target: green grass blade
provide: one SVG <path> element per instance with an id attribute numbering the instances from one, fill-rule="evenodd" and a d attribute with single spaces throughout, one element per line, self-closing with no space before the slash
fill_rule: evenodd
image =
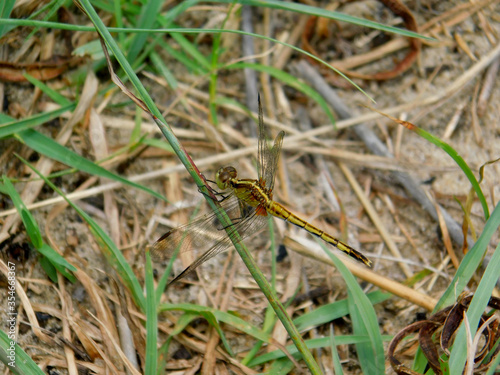
<path id="1" fill-rule="evenodd" d="M 279 9 L 298 13 L 327 18 L 358 25 L 404 36 L 419 38 L 429 40 L 435 40 L 432 38 L 426 37 L 417 33 L 402 29 L 381 24 L 375 22 L 341 13 L 328 10 L 313 6 L 306 5 L 294 2 L 289 2 L 277 0 L 268 0 L 264 1 L 256 0 L 237 0 L 239 4 L 256 6 L 257 7 L 266 7 L 274 9 Z M 233 0 L 217 0 L 213 2 L 226 3 L 233 3 Z"/>
<path id="2" fill-rule="evenodd" d="M 478 197 L 483 209 L 485 219 L 488 220 L 489 216 L 489 209 L 485 197 L 475 176 L 467 164 L 459 154 L 447 143 L 442 141 L 437 137 L 429 133 L 423 129 L 409 122 L 400 120 L 392 116 L 386 114 L 373 108 L 369 107 L 368 108 L 388 118 L 412 131 L 421 137 L 445 151 L 456 163 L 462 170 L 469 180 Z"/>
<path id="3" fill-rule="evenodd" d="M 19 133 L 25 130 L 36 127 L 42 124 L 50 121 L 66 112 L 74 110 L 77 104 L 72 104 L 53 111 L 40 113 L 25 119 L 21 120 L 11 119 L 7 121 L 5 115 L 3 118 L 3 123 L 0 127 L 0 139 L 14 134 Z"/>
<path id="4" fill-rule="evenodd" d="M 493 375 L 497 374 L 498 375 L 498 369 L 500 365 L 500 355 L 497 355 L 495 359 L 492 361 L 488 370 L 486 373 L 486 375 Z"/>
<path id="5" fill-rule="evenodd" d="M 310 312 L 304 314 L 298 318 L 294 319 L 294 323 L 300 332 L 322 325 L 349 314 L 349 308 L 347 299 L 338 301 L 325 305 L 321 306 Z M 370 305 L 374 305 L 385 301 L 392 297 L 392 294 L 380 291 L 375 291 L 367 295 Z"/>
<path id="6" fill-rule="evenodd" d="M 475 336 L 481 315 L 486 311 L 486 308 L 500 275 L 500 244 L 498 244 L 475 292 L 467 311 L 468 323 L 470 326 L 470 331 L 473 338 Z M 449 361 L 450 365 L 450 373 L 455 374 L 461 373 L 465 364 L 467 356 L 466 337 L 465 327 L 466 321 L 464 320 L 457 332 L 454 342 Z M 494 222 L 496 217 L 500 218 L 500 202 L 489 219 Z M 500 225 L 500 220 L 496 220 Z"/>
<path id="7" fill-rule="evenodd" d="M 150 0 L 146 2 L 144 6 L 140 7 L 141 11 L 138 22 L 136 26 L 139 28 L 143 28 L 148 27 L 152 28 L 156 23 L 156 19 L 163 1 L 159 0 Z M 133 37 L 127 56 L 127 58 L 130 63 L 134 62 L 144 47 L 148 36 L 147 34 L 137 34 Z"/>
<path id="8" fill-rule="evenodd" d="M 58 280 L 57 273 L 57 269 L 46 257 L 42 256 L 40 258 L 40 264 L 43 269 L 47 274 L 52 282 L 56 284 L 57 284 L 57 278 Z"/>
<path id="9" fill-rule="evenodd" d="M 48 258 L 44 256 L 40 259 L 43 260 L 47 260 L 48 264 L 49 264 L 53 267 L 61 274 L 71 282 L 74 283 L 77 281 L 76 277 L 71 273 L 68 270 L 68 268 L 58 263 L 54 262 Z M 57 283 L 57 273 L 54 278 L 51 277 L 54 283 Z"/>
<path id="10" fill-rule="evenodd" d="M 319 243 L 330 258 L 345 280 L 349 295 L 348 305 L 353 324 L 353 330 L 356 335 L 366 335 L 368 342 L 359 343 L 356 345 L 358 352 L 358 356 L 364 373 L 384 373 L 385 365 L 385 357 L 382 339 L 379 329 L 378 320 L 372 304 L 368 298 L 363 292 L 354 277 L 345 265 L 322 243 Z"/>
<path id="11" fill-rule="evenodd" d="M 150 189 L 140 184 L 128 180 L 105 169 L 72 151 L 50 138 L 32 129 L 29 129 L 19 133 L 19 137 L 26 145 L 39 153 L 69 166 L 90 174 L 107 178 L 144 191 L 159 199 L 166 201 L 166 198 Z"/>
<path id="12" fill-rule="evenodd" d="M 500 204 L 498 204 L 486 224 L 480 236 L 472 248 L 470 249 L 462 260 L 459 267 L 456 272 L 454 277 L 438 302 L 434 310 L 434 313 L 446 307 L 455 303 L 456 298 L 460 295 L 476 272 L 484 257 L 491 239 L 498 229 L 500 225 Z M 414 360 L 413 370 L 422 372 L 425 369 L 427 361 L 420 349 Z M 482 294 L 478 287 L 476 293 Z M 499 251 L 497 246 L 495 254 Z"/>
<path id="13" fill-rule="evenodd" d="M 168 54 L 173 58 L 177 60 L 189 70 L 194 73 L 199 75 L 206 74 L 206 72 L 200 65 L 193 61 L 182 51 L 177 50 L 172 47 L 166 43 L 160 40 L 158 43 L 164 50 Z"/>
<path id="14" fill-rule="evenodd" d="M 146 304 L 146 350 L 145 373 L 147 375 L 156 375 L 157 371 L 158 356 L 157 354 L 158 330 L 156 297 L 154 285 L 154 278 L 151 257 L 149 251 L 146 251 L 145 258 L 146 258 L 145 267 Z"/>
<path id="15" fill-rule="evenodd" d="M 223 330 L 222 329 L 214 314 L 210 313 L 212 312 L 204 311 L 206 312 L 201 312 L 200 314 L 217 332 L 226 350 L 231 357 L 235 357 L 235 355 L 230 346 L 228 340 L 227 340 Z"/>
<path id="16" fill-rule="evenodd" d="M 333 326 L 334 325 L 330 325 L 330 346 L 332 359 L 334 374 L 338 375 L 342 375 L 343 373 L 342 367 L 336 346 L 338 345 L 336 342 Z"/>
<path id="17" fill-rule="evenodd" d="M 274 375 L 285 375 L 290 374 L 295 367 L 295 364 L 286 357 L 283 357 L 273 362 L 272 363 L 268 370 L 265 374 Z"/>
<path id="18" fill-rule="evenodd" d="M 449 286 L 438 302 L 434 310 L 436 312 L 454 303 L 456 298 L 465 288 L 475 273 L 480 264 L 488 248 L 490 241 L 500 225 L 500 204 L 497 205 L 490 219 L 487 221 L 482 233 L 475 244 L 467 253 L 463 259 L 454 277 Z"/>
<path id="19" fill-rule="evenodd" d="M 198 47 L 191 43 L 182 33 L 174 32 L 170 34 L 174 40 L 178 43 L 183 50 L 194 59 L 196 64 L 203 69 L 204 72 L 208 72 L 211 68 L 209 60 L 201 53 L 199 51 Z"/>
<path id="20" fill-rule="evenodd" d="M 264 354 L 258 357 L 257 357 L 248 364 L 249 367 L 260 365 L 285 357 L 285 354 L 280 350 L 276 350 Z M 335 337 L 337 345 L 354 345 L 370 341 L 367 336 L 350 335 L 339 335 Z M 330 347 L 330 337 L 322 337 L 305 341 L 309 349 L 323 348 Z M 285 347 L 291 355 L 295 355 L 298 353 L 296 347 L 289 345 Z M 388 335 L 384 335 L 380 338 L 385 342 L 389 342 L 393 337 Z M 365 374 L 383 374 L 383 371 L 372 371 Z"/>
<path id="21" fill-rule="evenodd" d="M 55 102 L 62 107 L 70 106 L 73 103 L 55 90 L 51 88 L 41 81 L 26 73 L 22 75 L 31 83 L 38 88 Z"/>
<path id="22" fill-rule="evenodd" d="M 175 77 L 172 73 L 170 69 L 165 65 L 163 61 L 160 57 L 156 52 L 152 52 L 150 56 L 151 61 L 153 64 L 157 72 L 164 78 L 171 89 L 175 91 L 177 89 L 178 85 L 177 79 Z"/>
<path id="23" fill-rule="evenodd" d="M 0 17 L 8 19 L 10 16 L 12 11 L 15 4 L 15 0 L 5 0 L 1 2 L 0 3 Z M 6 25 L 0 22 L 0 37 L 1 37 L 15 27 L 11 25 Z"/>
<path id="24" fill-rule="evenodd" d="M 43 243 L 41 247 L 36 249 L 40 252 L 40 253 L 50 260 L 50 261 L 55 267 L 60 266 L 66 269 L 70 270 L 74 272 L 78 270 L 51 247 L 47 244 Z"/>
<path id="25" fill-rule="evenodd" d="M 37 18 L 41 17 L 43 12 L 43 19 L 46 20 L 50 19 L 50 18 L 56 14 L 59 9 L 66 1 L 67 0 L 53 0 L 43 7 L 30 15 L 30 18 Z M 40 28 L 34 28 L 26 38 L 26 40 L 30 39 L 31 38 L 38 33 L 39 29 Z"/>
<path id="26" fill-rule="evenodd" d="M 186 313 L 197 314 L 199 316 L 203 313 L 209 313 L 213 315 L 217 321 L 219 321 L 229 325 L 255 338 L 268 343 L 270 342 L 270 335 L 255 327 L 244 320 L 230 313 L 217 310 L 209 307 L 192 304 L 162 304 L 159 308 L 159 312 L 166 311 L 179 310 Z"/>
<path id="27" fill-rule="evenodd" d="M 44 373 L 25 351 L 18 345 L 16 343 L 15 337 L 9 337 L 9 335 L 2 330 L 0 330 L 0 359 L 13 374 L 20 375 L 44 375 Z M 8 364 L 14 365 L 12 367 Z M 12 349 L 14 353 L 11 352 Z"/>
<path id="28" fill-rule="evenodd" d="M 31 241 L 35 248 L 39 248 L 42 246 L 43 242 L 39 228 L 34 218 L 29 211 L 18 193 L 15 189 L 10 180 L 5 174 L 3 177 L 3 184 L 2 190 L 6 192 L 10 197 L 21 218 L 26 229 L 28 235 Z"/>
<path id="29" fill-rule="evenodd" d="M 373 345 L 373 337 L 370 341 L 366 340 L 356 344 L 357 357 L 360 363 L 363 373 L 384 373 L 378 366 L 380 366 L 380 358 L 376 356 L 380 354 L 380 347 L 378 354 L 376 348 L 378 347 Z M 352 292 L 348 289 L 348 296 L 349 316 L 350 314 L 354 335 L 362 337 L 370 337 L 371 335 L 369 328 L 370 323 L 364 320 L 364 316 L 365 312 L 361 310 L 357 304 L 357 299 L 353 296 Z M 383 358 L 383 346 L 381 352 Z M 378 332 L 378 324 L 377 326 L 377 334 Z M 382 343 L 380 339 L 380 344 Z"/>

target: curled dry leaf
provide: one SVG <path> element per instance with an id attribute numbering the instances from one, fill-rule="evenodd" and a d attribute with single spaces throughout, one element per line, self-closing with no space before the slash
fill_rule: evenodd
<path id="1" fill-rule="evenodd" d="M 0 81 L 9 82 L 26 82 L 27 80 L 24 75 L 26 73 L 41 81 L 49 80 L 55 78 L 65 72 L 69 67 L 76 66 L 85 60 L 81 57 L 64 57 L 56 56 L 49 60 L 31 63 L 12 63 L 4 61 L 0 61 Z"/>
<path id="2" fill-rule="evenodd" d="M 436 374 L 441 374 L 440 355 L 444 353 L 448 355 L 452 340 L 462 321 L 474 294 L 469 295 L 461 296 L 455 304 L 447 307 L 433 315 L 428 319 L 411 324 L 398 333 L 391 342 L 388 349 L 388 357 L 392 367 L 397 374 L 410 374 L 414 375 L 419 373 L 412 370 L 407 367 L 395 357 L 395 353 L 398 346 L 405 337 L 418 331 L 418 338 L 421 349 L 429 364 Z M 494 347 L 500 336 L 499 322 L 498 319 L 489 319 L 488 314 L 484 313 L 480 320 L 480 325 L 486 324 L 487 326 L 480 333 L 483 339 L 484 344 L 481 348 L 477 348 L 474 357 L 474 373 L 480 373 L 488 369 L 489 365 L 500 350 L 500 346 L 497 346 L 487 362 L 475 367 L 484 360 L 486 356 Z M 500 298 L 492 297 L 487 305 L 495 310 L 500 310 Z"/>
<path id="3" fill-rule="evenodd" d="M 421 49 L 421 40 L 414 38 L 408 38 L 410 46 L 410 50 L 404 58 L 394 66 L 393 70 L 371 74 L 363 74 L 349 70 L 339 69 L 345 74 L 351 77 L 369 80 L 376 80 L 380 81 L 394 78 L 400 75 L 409 69 L 416 60 Z M 391 10 L 394 15 L 403 19 L 406 28 L 411 31 L 418 32 L 418 25 L 411 11 L 403 4 L 398 0 L 378 0 Z M 320 57 L 319 54 L 310 43 L 314 35 L 318 33 L 316 25 L 321 20 L 314 16 L 309 18 L 302 36 L 302 46 L 305 50 L 314 55 Z M 330 69 L 325 69 L 321 67 L 322 74 L 326 76 L 331 76 L 332 72 Z M 326 33 L 323 30 L 318 37 L 324 37 Z M 312 63 L 317 63 L 316 61 L 311 59 Z"/>

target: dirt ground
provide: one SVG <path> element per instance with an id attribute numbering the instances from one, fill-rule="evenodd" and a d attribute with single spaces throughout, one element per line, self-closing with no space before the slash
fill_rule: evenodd
<path id="1" fill-rule="evenodd" d="M 470 183 L 455 162 L 445 152 L 413 132 L 363 107 L 368 105 L 417 126 L 448 143 L 463 158 L 477 177 L 480 166 L 500 157 L 500 85 L 498 81 L 500 18 L 499 1 L 449 2 L 424 0 L 404 2 L 415 18 L 421 32 L 435 40 L 423 41 L 414 62 L 393 78 L 376 80 L 353 78 L 376 103 L 335 75 L 295 50 L 253 38 L 256 61 L 288 73 L 320 91 L 321 87 L 333 90 L 339 98 L 324 97 L 331 106 L 334 99 L 348 108 L 350 119 L 338 114 L 335 127 L 319 103 L 297 88 L 263 72 L 255 71 L 254 83 L 261 94 L 265 119 L 273 134 L 284 129 L 286 134 L 273 198 L 317 226 L 352 245 L 374 262 L 373 269 L 351 268 L 366 292 L 384 290 L 384 283 L 374 284 L 372 273 L 401 284 L 418 274 L 420 278 L 411 286 L 423 303 L 396 296 L 375 306 L 382 335 L 393 335 L 425 314 L 440 297 L 457 270 L 445 247 L 447 238 L 436 221 L 394 176 L 393 171 L 404 172 L 461 227 Z M 76 358 L 80 373 L 104 373 L 106 367 L 123 374 L 126 367 L 98 321 L 114 330 L 109 337 L 119 337 L 120 323 L 115 313 L 124 308 L 130 310 L 134 341 L 145 337 L 139 314 L 89 228 L 70 206 L 48 201 L 58 196 L 48 185 L 29 192 L 31 171 L 13 156 L 15 152 L 39 166 L 46 158 L 14 138 L 0 140 L 0 164 L 3 174 L 16 181 L 15 187 L 27 204 L 42 202 L 32 211 L 45 241 L 79 269 L 75 284 L 59 276 L 59 284 L 53 284 L 42 269 L 35 250 L 30 248 L 24 227 L 9 211 L 14 207 L 7 195 L 0 195 L 0 245 L 4 262 L 16 262 L 16 278 L 25 290 L 30 307 L 23 300 L 18 306 L 17 343 L 49 374 L 71 373 L 67 364 Z M 140 281 L 144 283 L 144 248 L 173 227 L 186 222 L 203 197 L 170 149 L 154 147 L 127 149 L 136 120 L 142 118 L 141 133 L 154 140 L 163 140 L 154 123 L 115 88 L 104 96 L 97 92 L 112 85 L 104 63 L 92 71 L 92 61 L 81 60 L 45 83 L 70 100 L 91 98 L 66 138 L 65 147 L 93 161 L 114 156 L 102 165 L 127 179 L 132 179 L 165 196 L 170 203 L 163 202 L 148 193 L 122 185 L 85 196 L 85 191 L 111 182 L 77 170 L 52 179 L 65 194 L 79 192 L 74 201 L 98 223 L 118 245 Z M 173 91 L 148 59 L 138 75 L 177 136 L 205 177 L 211 179 L 221 166 L 235 165 L 241 177 L 255 178 L 255 124 L 235 102 L 255 107 L 258 98 L 245 95 L 248 85 L 243 69 L 219 69 L 217 76 L 217 96 L 225 99 L 217 103 L 218 127 L 209 122 L 209 76 L 202 76 L 158 47 L 159 56 L 179 83 Z M 162 303 L 190 303 L 234 312 L 242 319 L 261 327 L 268 303 L 234 250 L 214 257 L 167 291 Z M 338 271 L 326 262 L 315 259 L 317 245 L 306 232 L 276 219 L 273 226 L 277 244 L 287 255 L 277 263 L 276 290 L 281 301 L 316 291 L 318 295 L 290 305 L 287 311 L 294 317 L 347 296 L 345 283 Z M 336 67 L 366 75 L 390 71 L 410 52 L 407 39 L 349 24 L 334 21 L 312 26 L 309 42 L 322 58 Z M 167 368 L 174 374 L 206 366 L 210 354 L 219 361 L 207 373 L 247 373 L 210 346 L 216 333 L 201 319 L 192 322 L 184 336 L 172 341 Z M 16 63 L 68 53 L 67 36 L 53 29 L 38 29 L 30 47 L 26 38 L 33 28 L 21 27 L 8 33 L 1 48 L 2 60 L 7 62 L 16 50 Z M 309 16 L 273 9 L 253 8 L 252 23 L 254 31 L 303 48 L 304 29 L 312 24 Z M 11 82 L 3 76 L 0 86 L 4 114 L 19 120 L 55 108 L 54 101 L 27 82 Z M 314 2 L 319 8 L 337 6 L 336 11 L 402 28 L 402 21 L 376 0 L 346 3 Z M 181 27 L 220 28 L 228 9 L 227 4 L 210 4 L 185 12 L 176 21 Z M 271 278 L 270 238 L 267 230 L 245 241 L 265 276 Z M 500 164 L 487 165 L 481 185 L 491 212 L 500 197 Z M 223 34 L 221 64 L 243 58 L 241 35 Z M 226 334 L 240 361 L 256 340 L 228 327 Z M 56 140 L 73 114 L 67 112 L 35 129 Z M 361 373 L 353 345 L 338 347 L 345 374 Z M 376 156 L 358 134 L 370 130 L 394 157 Z M 164 342 L 180 314 L 172 312 L 160 314 L 160 343 Z M 208 33 L 198 36 L 186 35 L 206 57 L 212 52 L 214 37 Z M 485 224 L 480 202 L 474 198 L 469 216 L 475 232 L 480 234 Z M 75 32 L 68 37 L 74 50 L 97 37 L 94 33 Z M 203 249 L 183 253 L 174 265 L 174 275 L 179 274 Z M 348 316 L 334 321 L 335 334 L 352 334 Z M 226 28 L 241 28 L 240 7 L 227 21 Z M 67 11 L 77 25 L 89 22 L 74 6 Z M 332 373 L 330 352 L 318 355 L 326 373 Z M 46 168 L 45 175 L 67 170 L 67 166 L 56 161 Z M 451 234 L 451 246 L 459 261 L 463 257 L 462 246 Z M 308 337 L 329 335 L 330 324 L 317 327 Z M 282 345 L 289 343 L 281 329 L 274 329 L 273 338 Z M 32 328 L 31 308 L 44 331 L 41 335 Z M 394 51 L 374 58 L 372 52 L 393 46 Z M 19 70 L 0 65 L 2 74 L 13 75 Z M 84 332 L 96 342 L 96 347 L 83 342 Z M 163 39 L 178 50 L 180 45 L 169 36 Z M 27 17 L 26 9 L 17 9 L 16 18 Z M 165 267 L 158 263 L 154 265 L 159 278 Z M 43 45 L 50 42 L 52 55 L 47 55 Z M 358 186 L 368 203 L 362 201 L 355 191 Z M 6 297 L 0 296 L 0 306 L 7 306 Z M 358 55 L 366 59 L 356 64 Z"/>

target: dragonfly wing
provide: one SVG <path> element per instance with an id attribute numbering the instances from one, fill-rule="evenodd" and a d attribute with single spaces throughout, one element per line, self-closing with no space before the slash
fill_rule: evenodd
<path id="1" fill-rule="evenodd" d="M 254 208 L 249 215 L 230 227 L 225 234 L 228 234 L 211 248 L 199 257 L 170 282 L 169 282 L 168 286 L 180 280 L 193 271 L 200 265 L 224 251 L 228 249 L 232 243 L 232 239 L 236 239 L 237 235 L 239 235 L 239 240 L 242 240 L 247 237 L 260 231 L 266 223 L 266 217 L 257 215 Z"/>
<path id="2" fill-rule="evenodd" d="M 269 152 L 269 156 L 267 158 L 267 163 L 265 167 L 264 174 L 264 178 L 266 182 L 266 187 L 272 191 L 274 187 L 274 183 L 276 175 L 278 164 L 282 146 L 283 140 L 285 134 L 284 131 L 280 131 L 280 132 L 275 139 L 274 144 L 272 148 Z"/>
<path id="3" fill-rule="evenodd" d="M 226 236 L 226 234 L 215 213 L 211 212 L 202 216 L 187 224 L 170 230 L 158 239 L 151 247 L 151 254 L 154 260 L 163 261 L 172 257 L 177 250 L 180 253 L 191 250 L 193 246 L 207 248 L 210 244 L 217 243 Z M 239 200 L 236 196 L 232 195 L 221 201 L 221 207 L 228 215 L 231 219 L 236 221 L 241 220 L 244 214 L 248 215 L 251 212 L 240 212 L 241 205 Z"/>
<path id="4" fill-rule="evenodd" d="M 258 178 L 265 178 L 265 169 L 267 164 L 267 160 L 269 155 L 269 148 L 267 144 L 267 137 L 264 124 L 263 117 L 263 111 L 261 102 L 260 97 L 259 93 L 258 100 L 258 111 L 259 109 L 258 118 L 259 123 L 258 146 Z"/>
<path id="5" fill-rule="evenodd" d="M 229 237 L 225 236 L 227 237 L 221 239 L 218 243 L 199 257 L 171 281 L 168 283 L 167 287 L 183 278 L 191 272 L 195 270 L 195 269 L 206 261 L 210 259 L 229 248 L 231 242 Z"/>
<path id="6" fill-rule="evenodd" d="M 271 150 L 267 142 L 268 138 L 268 133 L 264 124 L 263 117 L 263 111 L 259 95 L 258 101 L 259 103 L 259 129 L 258 152 L 258 168 L 259 178 L 265 179 L 266 188 L 272 189 L 274 185 L 274 181 L 284 136 L 284 132 L 282 130 L 276 137 L 272 148 Z"/>

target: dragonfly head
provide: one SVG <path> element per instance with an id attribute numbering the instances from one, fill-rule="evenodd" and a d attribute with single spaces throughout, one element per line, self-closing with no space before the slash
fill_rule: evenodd
<path id="1" fill-rule="evenodd" d="M 230 187 L 229 184 L 230 180 L 238 178 L 237 177 L 237 172 L 235 168 L 231 166 L 227 166 L 229 167 L 224 167 L 219 169 L 216 174 L 215 179 L 216 177 L 216 183 L 219 189 L 224 190 L 228 189 Z"/>

